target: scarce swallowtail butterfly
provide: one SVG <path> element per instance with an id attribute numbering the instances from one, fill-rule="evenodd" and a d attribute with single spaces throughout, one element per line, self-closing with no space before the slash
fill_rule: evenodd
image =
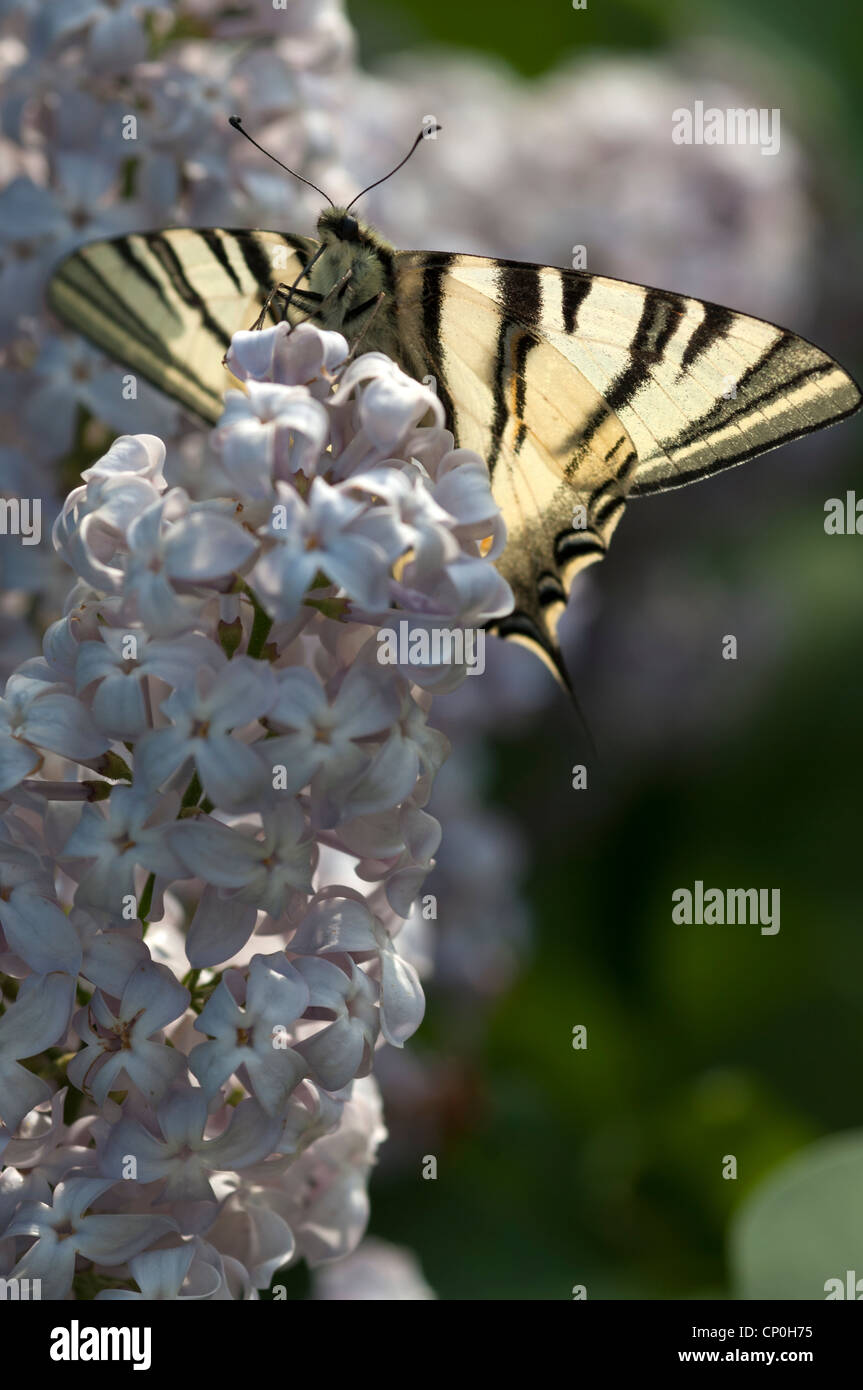
<path id="1" fill-rule="evenodd" d="M 279 231 L 176 228 L 128 235 L 84 245 L 61 264 L 50 283 L 50 304 L 62 319 L 210 424 L 220 419 L 225 388 L 238 385 L 222 361 L 236 330 L 304 319 L 390 356 L 414 379 L 432 378 L 457 445 L 474 450 L 487 461 L 507 530 L 506 548 L 497 563 L 515 594 L 515 610 L 492 629 L 535 650 L 568 685 L 555 634 L 574 578 L 585 567 L 603 558 L 628 499 L 692 482 L 852 415 L 860 405 L 861 393 L 849 374 L 818 347 L 780 327 L 698 299 L 578 271 L 456 253 L 395 250 L 368 224 L 333 203 L 318 218 L 317 239 Z M 249 139 L 236 116 L 230 123 Z"/>

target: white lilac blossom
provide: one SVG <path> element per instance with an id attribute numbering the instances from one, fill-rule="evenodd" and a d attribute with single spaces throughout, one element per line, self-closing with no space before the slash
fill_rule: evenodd
<path id="1" fill-rule="evenodd" d="M 130 1273 L 139 1289 L 106 1288 L 96 1294 L 96 1299 L 106 1301 L 211 1300 L 257 1299 L 257 1292 L 252 1286 L 248 1273 L 238 1261 L 221 1255 L 212 1245 L 195 1235 L 184 1243 L 165 1249 L 146 1250 L 128 1261 Z"/>
<path id="2" fill-rule="evenodd" d="M 200 678 L 197 685 L 188 684 L 182 676 L 160 709 L 171 721 L 169 726 L 150 730 L 143 735 L 136 748 L 136 766 L 145 784 L 158 788 L 179 771 L 193 765 L 206 794 L 217 804 L 230 810 L 258 793 L 264 778 L 264 765 L 250 747 L 230 735 L 235 728 L 253 723 L 269 711 L 276 695 L 276 682 L 269 665 L 240 656 L 228 662 L 213 642 L 211 661 L 224 663 L 217 672 L 202 662 L 196 673 Z"/>
<path id="3" fill-rule="evenodd" d="M 424 997 L 416 970 L 399 950 L 398 935 L 433 865 L 441 826 L 424 808 L 449 744 L 429 724 L 431 697 L 403 668 L 381 663 L 378 630 L 403 619 L 479 625 L 505 613 L 513 598 L 492 564 L 504 535 L 480 458 L 452 447 L 435 395 L 377 352 L 349 363 L 345 340 L 307 327 L 238 335 L 231 358 L 251 379 L 254 420 L 232 399 L 215 435 L 229 491 L 199 502 L 167 481 L 167 451 L 153 436 L 123 437 L 87 470 L 57 517 L 54 544 L 77 576 L 65 610 L 44 635 L 43 651 L 8 679 L 0 742 L 6 820 L 0 835 L 0 1105 L 0 1150 L 7 1159 L 0 1256 L 16 1276 L 42 1278 L 52 1298 L 89 1289 L 109 1298 L 253 1298 L 291 1261 L 325 1264 L 354 1250 L 368 1221 L 367 1177 L 385 1132 L 372 1070 L 380 1047 L 402 1048 L 423 1020 Z M 269 390 L 291 438 L 262 434 L 260 404 Z"/>
<path id="4" fill-rule="evenodd" d="M 102 625 L 100 641 L 86 641 L 76 644 L 75 680 L 77 692 L 89 691 L 96 720 L 109 736 L 118 739 L 133 739 L 150 728 L 146 700 L 148 675 L 159 678 L 175 690 L 181 689 L 188 671 L 204 664 L 202 657 L 205 651 L 212 652 L 219 664 L 224 656 L 222 650 L 198 634 L 186 634 L 182 638 L 163 640 L 152 639 L 146 630 L 112 628 Z"/>
<path id="5" fill-rule="evenodd" d="M 202 441 L 184 413 L 138 376 L 131 391 L 126 370 L 56 324 L 46 307 L 47 280 L 62 256 L 88 240 L 156 226 L 303 226 L 317 215 L 319 198 L 306 186 L 285 176 L 227 127 L 226 112 L 237 109 L 299 171 L 344 198 L 350 183 L 338 160 L 337 131 L 355 44 L 340 0 L 293 0 L 285 7 L 232 5 L 223 0 L 6 0 L 0 7 L 0 114 L 4 133 L 0 153 L 0 353 L 5 379 L 0 395 L 0 492 L 39 496 L 49 517 L 56 509 L 60 462 L 112 433 L 155 430 L 176 442 L 175 465 L 187 461 L 178 483 L 201 478 Z M 3 547 L 0 562 L 5 589 L 35 598 L 29 609 L 40 624 L 60 598 L 62 581 L 47 544 L 36 552 L 16 544 Z M 3 641 L 0 672 L 5 677 L 16 660 L 13 643 Z"/>
<path id="6" fill-rule="evenodd" d="M 189 1001 L 189 994 L 165 966 L 148 961 L 133 966 L 115 1014 L 101 990 L 96 990 L 86 1007 L 80 1010 L 73 1020 L 75 1030 L 83 1045 L 69 1062 L 67 1072 L 70 1082 L 102 1105 L 110 1090 L 130 1083 L 145 1097 L 158 1100 L 184 1075 L 185 1067 L 182 1052 L 164 1045 L 160 1036 L 165 1026 L 180 1017 Z"/>
<path id="7" fill-rule="evenodd" d="M 297 800 L 290 800 L 272 810 L 261 811 L 258 831 L 248 822 L 237 828 L 230 828 L 217 819 L 201 816 L 176 827 L 174 835 L 180 854 L 190 873 L 211 885 L 232 890 L 235 898 L 259 908 L 277 919 L 288 910 L 288 890 L 311 890 L 311 868 L 312 842 L 301 807 Z"/>
<path id="8" fill-rule="evenodd" d="M 209 997 L 194 1027 L 210 1038 L 193 1049 L 189 1057 L 189 1067 L 209 1099 L 215 1095 L 226 1080 L 243 1071 L 249 1087 L 267 1113 L 279 1115 L 306 1070 L 298 1053 L 289 1044 L 289 1031 L 311 1003 L 309 987 L 293 965 L 281 954 L 270 958 L 254 956 L 244 977 L 245 997 L 243 1008 L 238 1005 L 224 977 Z"/>
<path id="9" fill-rule="evenodd" d="M 77 1255 L 106 1267 L 121 1265 L 156 1239 L 176 1228 L 173 1220 L 166 1215 L 134 1213 L 92 1213 L 87 1209 L 112 1186 L 112 1181 L 82 1176 L 57 1184 L 50 1204 L 33 1200 L 23 1200 L 3 1234 L 8 1238 L 20 1236 L 37 1238 L 15 1266 L 11 1276 L 17 1279 L 41 1279 L 43 1298 L 64 1299 L 72 1282 Z"/>
<path id="10" fill-rule="evenodd" d="M 138 1120 L 124 1119 L 113 1125 L 102 1153 L 102 1172 L 115 1178 L 122 1178 L 128 1154 L 135 1155 L 138 1179 L 144 1183 L 157 1182 L 164 1183 L 161 1195 L 164 1201 L 183 1199 L 211 1200 L 214 1194 L 207 1175 L 218 1170 L 238 1170 L 261 1161 L 273 1152 L 282 1128 L 277 1117 L 269 1117 L 256 1100 L 245 1100 L 234 1108 L 226 1107 L 229 1116 L 220 1133 L 207 1137 L 208 1111 L 204 1090 L 188 1088 L 170 1092 L 155 1112 L 160 1138 Z"/>
<path id="11" fill-rule="evenodd" d="M 87 708 L 72 695 L 64 693 L 62 684 L 52 684 L 28 677 L 26 663 L 21 673 L 10 676 L 0 706 L 0 792 L 16 784 L 41 766 L 46 752 L 65 752 L 74 759 L 89 759 L 106 750 L 108 740 L 95 725 Z"/>
<path id="12" fill-rule="evenodd" d="M 62 861 L 75 861 L 69 867 L 77 876 L 76 906 L 96 907 L 108 913 L 121 911 L 124 898 L 135 895 L 136 870 L 143 869 L 166 878 L 184 877 L 183 864 L 172 847 L 177 797 L 150 795 L 134 786 L 118 783 L 111 787 L 109 797 L 98 806 L 83 806 L 78 823 L 57 857 Z"/>
<path id="13" fill-rule="evenodd" d="M 385 606 L 389 597 L 391 564 L 406 549 L 395 514 L 382 507 L 370 508 L 341 488 L 315 477 L 304 500 L 289 484 L 277 483 L 277 500 L 271 511 L 266 544 L 251 576 L 272 615 L 282 620 L 294 619 L 317 575 L 322 573 L 344 590 L 347 597 L 365 607 Z"/>
<path id="14" fill-rule="evenodd" d="M 315 1275 L 313 1298 L 326 1301 L 432 1301 L 436 1296 L 424 1278 L 418 1262 L 409 1250 L 379 1239 L 367 1238 L 353 1254 L 338 1262 L 321 1266 Z"/>
<path id="15" fill-rule="evenodd" d="M 29 990 L 21 989 L 15 1005 L 7 1006 L 0 1020 L 0 1117 L 3 1127 L 0 1131 L 0 1144 L 10 1139 L 21 1121 L 36 1105 L 51 1097 L 51 1089 L 45 1080 L 19 1064 L 19 1059 L 33 1057 L 58 1041 L 67 1027 L 73 994 L 73 977 L 60 971 L 31 977 Z"/>

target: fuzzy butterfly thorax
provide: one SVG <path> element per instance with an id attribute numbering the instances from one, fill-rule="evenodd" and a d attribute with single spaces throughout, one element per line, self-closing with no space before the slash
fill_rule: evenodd
<path id="1" fill-rule="evenodd" d="M 301 285 L 308 288 L 308 295 L 290 296 L 289 317 L 296 317 L 294 310 L 304 303 L 312 310 L 311 317 L 319 326 L 342 333 L 351 342 L 363 333 L 363 349 L 384 351 L 398 360 L 398 343 L 394 333 L 393 303 L 395 286 L 393 275 L 394 248 L 379 235 L 375 229 L 342 207 L 324 210 L 318 220 L 319 250 Z"/>
<path id="2" fill-rule="evenodd" d="M 50 284 L 50 304 L 63 319 L 209 423 L 219 420 L 225 388 L 236 384 L 222 363 L 233 333 L 250 325 L 309 320 L 368 350 L 384 351 L 412 377 L 432 381 L 457 444 L 474 450 L 489 463 L 494 495 L 507 523 L 507 544 L 497 564 L 514 591 L 516 608 L 494 630 L 535 650 L 566 681 L 555 632 L 573 582 L 580 570 L 603 558 L 628 499 L 702 478 L 851 415 L 860 405 L 860 391 L 849 375 L 828 354 L 787 330 L 717 305 L 579 271 L 451 253 L 396 250 L 348 209 L 332 207 L 318 219 L 318 239 L 272 231 L 180 228 L 129 235 L 84 246 L 63 261 Z"/>

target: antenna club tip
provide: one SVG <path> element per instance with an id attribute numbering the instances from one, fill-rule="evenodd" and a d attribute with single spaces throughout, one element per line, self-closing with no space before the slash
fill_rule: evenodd
<path id="1" fill-rule="evenodd" d="M 240 128 L 242 123 L 242 119 L 239 115 L 233 114 L 228 117 L 229 124 L 236 129 Z"/>

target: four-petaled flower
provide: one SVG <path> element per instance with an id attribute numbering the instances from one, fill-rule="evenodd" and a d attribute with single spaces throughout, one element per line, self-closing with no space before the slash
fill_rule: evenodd
<path id="1" fill-rule="evenodd" d="M 68 1076 L 74 1085 L 93 1096 L 98 1104 L 103 1104 L 111 1090 L 134 1084 L 149 1100 L 159 1100 L 184 1073 L 186 1060 L 181 1052 L 153 1038 L 183 1013 L 189 1002 L 189 993 L 166 966 L 149 961 L 136 966 L 132 971 L 115 1013 L 100 990 L 96 990 L 87 1006 L 75 1016 L 74 1025 L 85 1046 L 69 1063 Z"/>
<path id="2" fill-rule="evenodd" d="M 41 1279 L 41 1297 L 49 1299 L 65 1299 L 74 1278 L 76 1257 L 81 1256 L 99 1265 L 114 1266 L 122 1264 L 162 1236 L 177 1229 L 173 1218 L 152 1214 L 91 1214 L 87 1209 L 114 1185 L 114 1180 L 88 1177 L 73 1177 L 56 1185 L 51 1204 L 33 1200 L 24 1200 L 6 1231 L 5 1236 L 36 1236 L 35 1242 L 19 1261 L 11 1273 L 15 1279 Z"/>
<path id="3" fill-rule="evenodd" d="M 287 910 L 289 891 L 309 892 L 311 888 L 312 853 L 314 841 L 301 809 L 294 799 L 261 813 L 262 833 L 259 837 L 251 826 L 233 829 L 209 816 L 183 822 L 176 828 L 174 842 L 189 871 L 211 885 L 234 890 L 234 895 L 277 918 Z"/>
<path id="4" fill-rule="evenodd" d="M 248 968 L 244 1006 L 240 1006 L 224 979 L 215 988 L 194 1026 L 211 1038 L 193 1049 L 189 1058 L 190 1069 L 200 1082 L 206 1097 L 212 1097 L 227 1079 L 243 1069 L 253 1093 L 269 1116 L 279 1114 L 307 1068 L 303 1058 L 289 1043 L 287 1030 L 306 1010 L 310 999 L 308 984 L 283 955 L 266 956 L 254 956 Z"/>
<path id="5" fill-rule="evenodd" d="M 160 707 L 172 725 L 145 733 L 136 746 L 136 771 L 147 788 L 155 789 L 163 785 L 174 773 L 193 764 L 206 794 L 215 804 L 228 809 L 239 808 L 260 790 L 265 776 L 260 760 L 249 747 L 231 734 L 231 730 L 250 724 L 268 712 L 276 695 L 276 680 L 269 665 L 239 655 L 216 671 L 207 666 L 199 668 L 197 685 L 191 683 L 176 689 Z"/>
<path id="6" fill-rule="evenodd" d="M 320 572 L 326 582 L 343 589 L 347 597 L 368 608 L 384 607 L 388 600 L 390 567 L 407 547 L 407 532 L 401 528 L 393 511 L 386 506 L 372 506 L 315 476 L 304 501 L 290 485 L 280 481 L 276 485 L 277 498 L 266 533 L 269 544 L 255 565 L 251 578 L 269 611 L 279 620 L 293 619 Z"/>
<path id="7" fill-rule="evenodd" d="M 212 1200 L 214 1195 L 209 1179 L 214 1171 L 240 1169 L 262 1161 L 276 1146 L 281 1128 L 279 1120 L 267 1114 L 255 1100 L 246 1100 L 231 1110 L 221 1133 L 207 1138 L 208 1106 L 203 1090 L 187 1087 L 167 1094 L 157 1108 L 156 1117 L 161 1139 L 137 1120 L 122 1119 L 112 1127 L 101 1157 L 102 1172 L 115 1178 L 128 1177 L 126 1165 L 130 1157 L 135 1160 L 135 1179 L 143 1184 L 165 1179 L 159 1201 Z"/>
<path id="8" fill-rule="evenodd" d="M 98 806 L 84 805 L 78 824 L 63 847 L 61 859 L 89 861 L 89 866 L 82 873 L 76 895 L 76 905 L 95 907 L 119 916 L 124 906 L 124 899 L 134 895 L 135 870 L 139 865 L 152 873 L 174 879 L 185 876 L 183 864 L 171 846 L 177 799 L 148 795 L 135 786 L 117 785 L 112 788 L 109 799 Z"/>

